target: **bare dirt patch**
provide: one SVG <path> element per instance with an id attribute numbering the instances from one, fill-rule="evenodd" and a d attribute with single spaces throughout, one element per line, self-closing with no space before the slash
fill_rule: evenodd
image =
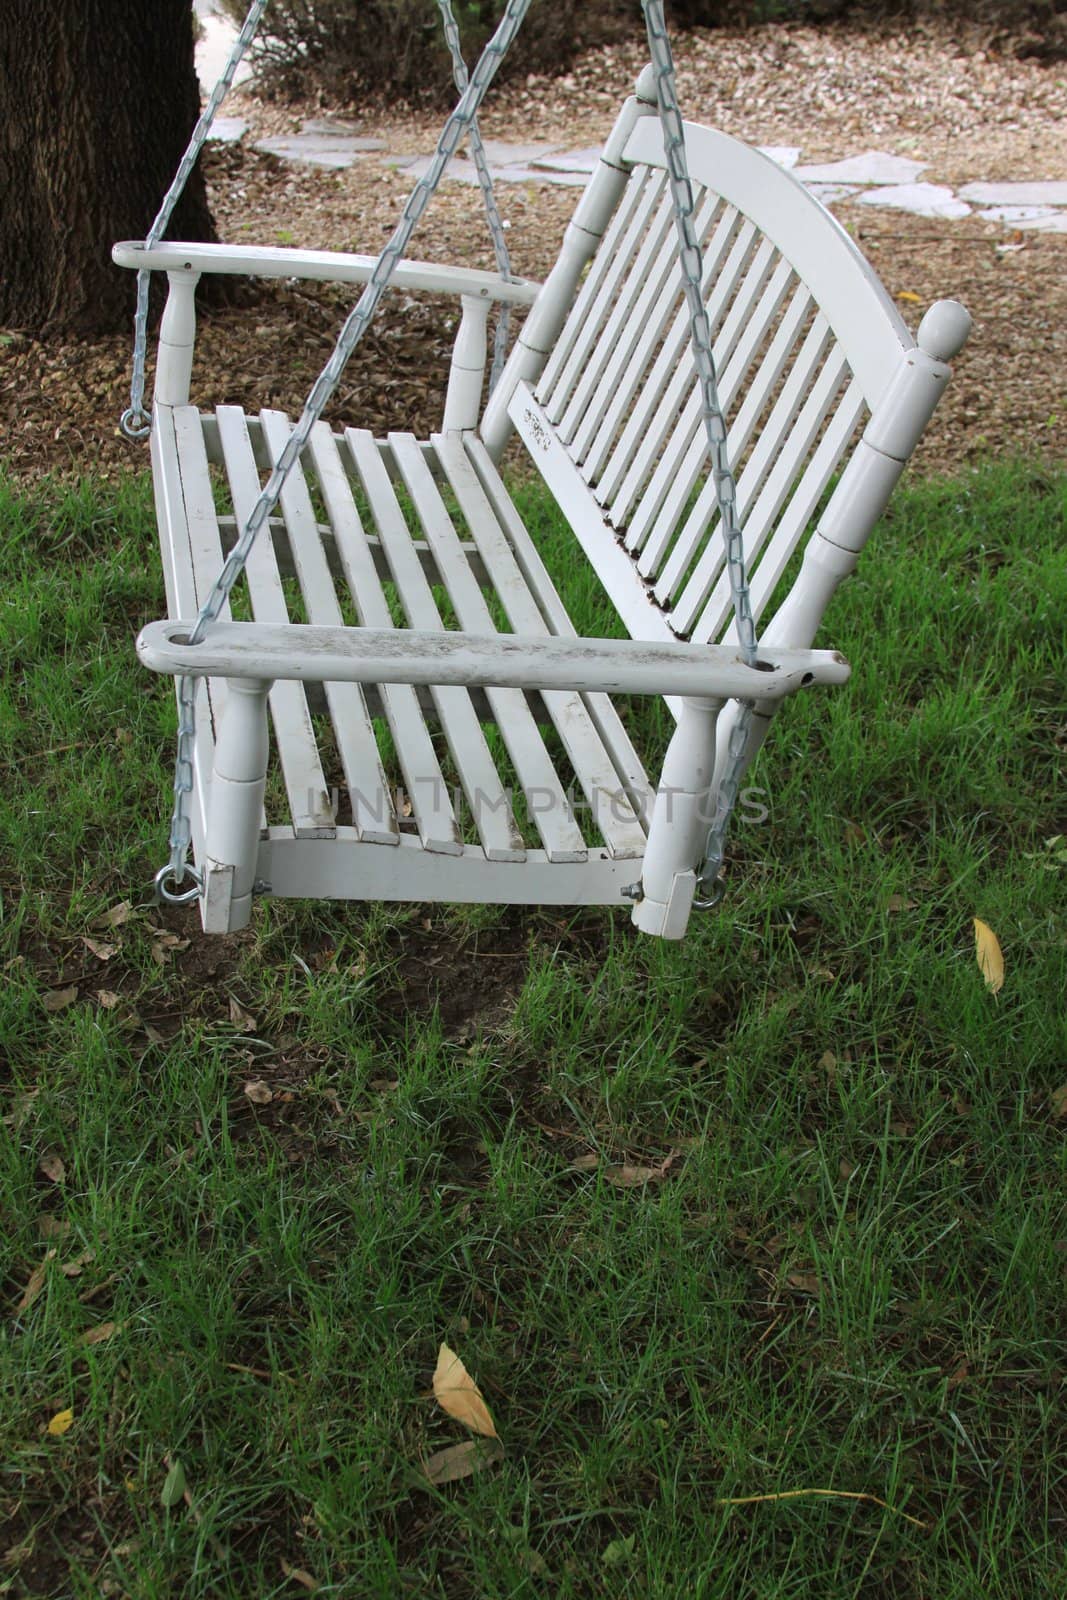
<path id="1" fill-rule="evenodd" d="M 746 32 L 697 32 L 677 40 L 680 94 L 689 114 L 759 143 L 799 145 L 805 161 L 823 161 L 877 148 L 927 161 L 925 177 L 937 182 L 1058 178 L 1067 170 L 1067 84 L 1062 68 L 995 57 L 981 39 L 928 28 L 909 37 L 832 29 L 770 27 Z M 1067 457 L 1062 373 L 1067 365 L 1067 240 L 971 219 L 935 221 L 843 203 L 837 213 L 873 261 L 912 326 L 930 301 L 949 294 L 963 300 L 975 317 L 975 335 L 958 363 L 957 378 L 916 459 L 919 470 L 941 470 L 989 453 Z M 304 118 L 328 110 L 385 141 L 389 153 L 426 152 L 434 143 L 436 119 L 367 107 L 271 106 L 246 93 L 229 108 L 249 121 L 253 130 L 241 147 L 213 147 L 206 156 L 212 201 L 222 238 L 374 252 L 393 229 L 411 181 L 373 153 L 341 173 L 285 164 L 250 147 L 257 136 L 298 130 Z M 0 435 L 3 455 L 18 474 L 128 471 L 146 458 L 116 431 L 128 381 L 128 341 L 118 336 L 72 344 L 44 343 L 14 332 L 0 349 Z M 349 299 L 339 291 L 271 286 L 251 295 L 248 304 L 203 316 L 193 395 L 297 410 L 331 346 Z M 455 312 L 451 303 L 393 294 L 350 365 L 332 410 L 377 429 L 437 425 Z M 502 90 L 483 118 L 488 136 L 585 146 L 600 142 L 645 59 L 639 42 L 592 51 L 560 80 L 530 79 Z M 527 183 L 500 187 L 515 270 L 536 279 L 549 269 L 577 195 L 575 189 Z M 476 190 L 446 182 L 417 235 L 414 253 L 430 259 L 490 267 L 492 259 Z"/>

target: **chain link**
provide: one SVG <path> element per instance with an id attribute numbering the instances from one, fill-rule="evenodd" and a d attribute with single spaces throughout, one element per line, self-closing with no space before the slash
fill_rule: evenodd
<path id="1" fill-rule="evenodd" d="M 157 244 L 164 234 L 203 148 L 217 113 L 233 81 L 236 70 L 257 30 L 268 0 L 254 0 L 235 40 L 225 67 L 202 112 L 169 188 L 145 239 L 146 250 Z M 150 281 L 151 273 L 147 267 L 138 271 L 133 362 L 129 408 L 123 412 L 119 428 L 128 439 L 142 440 L 150 434 L 150 419 L 144 404 Z"/>
<path id="2" fill-rule="evenodd" d="M 190 631 L 188 644 L 199 643 L 207 626 L 217 620 L 245 566 L 255 540 L 277 504 L 286 481 L 338 383 L 350 355 L 364 333 L 457 146 L 472 125 L 487 88 L 523 20 L 531 0 L 508 0 L 504 15 L 476 65 L 458 103 L 444 125 L 430 167 L 408 196 L 400 221 L 377 260 L 365 289 L 343 326 L 333 352 L 312 387 L 302 413 Z M 170 858 L 163 881 L 179 886 L 190 873 L 187 857 L 191 842 L 188 801 L 192 790 L 196 729 L 195 678 L 183 675 L 178 682 L 179 726 L 170 837 Z"/>
<path id="3" fill-rule="evenodd" d="M 664 142 L 666 163 L 678 241 L 678 255 L 690 328 L 691 344 L 699 388 L 741 657 L 749 665 L 757 660 L 758 647 L 745 563 L 743 537 L 737 503 L 736 482 L 730 462 L 726 422 L 719 396 L 709 320 L 702 290 L 703 262 L 695 227 L 693 193 L 687 165 L 683 124 L 677 97 L 673 61 L 664 15 L 663 0 L 642 0 Z M 697 881 L 697 906 L 714 907 L 722 897 L 721 873 L 728 827 L 738 795 L 752 715 L 752 703 L 742 701 L 730 732 L 725 767 L 715 796 L 715 812 L 710 824 Z"/>
<path id="4" fill-rule="evenodd" d="M 492 175 L 477 119 L 471 122 L 468 136 L 471 156 L 476 170 L 485 208 L 486 217 L 493 244 L 495 262 L 500 277 L 507 281 L 513 277 L 505 234 L 505 226 L 498 207 Z M 450 0 L 438 0 L 445 38 L 452 59 L 454 80 L 460 95 L 467 89 L 468 73 L 462 53 L 460 36 Z M 506 360 L 511 312 L 511 307 L 504 303 L 497 310 L 489 393 L 495 388 Z"/>

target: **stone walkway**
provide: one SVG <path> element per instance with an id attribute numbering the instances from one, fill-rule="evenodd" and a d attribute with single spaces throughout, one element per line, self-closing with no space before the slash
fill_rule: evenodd
<path id="1" fill-rule="evenodd" d="M 921 180 L 926 163 L 871 149 L 826 165 L 802 165 L 799 147 L 767 147 L 765 154 L 790 170 L 829 207 L 844 202 L 896 209 L 920 216 L 953 219 L 971 215 L 1012 228 L 1067 234 L 1067 182 L 969 182 L 957 190 Z M 390 156 L 383 140 L 361 136 L 353 125 L 334 118 L 305 121 L 299 134 L 260 140 L 253 147 L 284 160 L 338 170 L 371 158 L 407 172 L 413 182 L 427 170 L 431 156 Z M 486 148 L 495 182 L 584 185 L 598 155 L 595 149 L 569 150 L 554 144 L 516 144 L 486 140 Z M 232 24 L 215 13 L 215 0 L 195 0 L 203 31 L 196 53 L 201 82 L 208 88 L 222 71 L 233 37 Z M 211 136 L 218 141 L 237 142 L 249 134 L 249 125 L 239 118 L 218 117 Z M 475 184 L 478 179 L 472 162 L 459 156 L 451 162 L 445 176 L 452 181 Z M 1001 250 L 1018 248 L 1006 243 Z"/>

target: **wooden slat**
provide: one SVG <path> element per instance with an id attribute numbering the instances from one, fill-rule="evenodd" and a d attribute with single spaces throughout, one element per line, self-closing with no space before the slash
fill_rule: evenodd
<path id="1" fill-rule="evenodd" d="M 487 450 L 475 435 L 464 435 L 463 444 L 520 572 L 543 618 L 549 634 L 561 637 L 575 637 L 576 630 L 535 545 L 508 493 Z M 652 794 L 644 766 L 609 696 L 605 694 L 585 694 L 582 698 L 611 758 L 620 782 L 646 829 L 651 815 Z"/>
<path id="2" fill-rule="evenodd" d="M 559 423 L 560 436 L 571 445 L 576 459 L 580 459 L 581 447 L 576 435 L 587 421 L 591 430 L 596 421 L 588 416 L 589 403 L 634 311 L 634 305 L 647 281 L 654 260 L 660 254 L 664 239 L 670 239 L 674 228 L 673 213 L 669 200 L 657 195 L 650 184 L 646 200 L 619 247 L 614 271 L 607 276 L 596 318 L 595 337 L 589 337 L 593 332 L 593 317 L 582 345 L 583 357 L 567 406 Z"/>
<path id="3" fill-rule="evenodd" d="M 279 681 L 270 689 L 269 702 L 279 760 L 294 828 L 298 836 L 329 837 L 334 833 L 334 820 L 325 776 L 321 764 L 306 695 L 301 684 Z M 235 406 L 219 406 L 216 416 L 235 513 L 242 526 L 246 523 L 260 494 L 260 482 L 243 409 Z M 270 535 L 256 538 L 244 571 L 255 619 L 265 622 L 288 623 L 288 609 Z"/>
<path id="4" fill-rule="evenodd" d="M 432 689 L 434 701 L 478 834 L 487 855 L 494 859 L 522 860 L 525 853 L 521 835 L 467 689 L 438 686 Z M 370 431 L 349 429 L 345 438 L 363 485 L 410 627 L 428 631 L 444 631 L 444 625 L 429 583 L 413 550 L 411 536 L 391 480 Z"/>
<path id="5" fill-rule="evenodd" d="M 158 407 L 154 415 L 151 439 L 154 491 L 169 615 L 180 620 L 195 617 L 199 609 L 196 555 L 203 545 L 199 530 L 195 540 L 189 522 L 199 523 L 199 509 L 205 505 L 203 483 L 209 476 L 195 407 L 180 408 L 183 438 L 192 440 L 186 413 L 190 413 L 199 449 L 187 448 L 184 468 L 179 440 L 179 414 L 167 407 Z M 225 699 L 225 682 L 221 679 L 199 679 L 197 684 L 194 777 L 191 817 L 195 856 L 201 860 L 214 752 L 213 718 L 219 715 Z M 221 552 L 215 557 L 215 573 L 221 563 Z M 209 482 L 207 503 L 213 516 Z M 203 461 L 202 476 L 195 464 Z"/>
<path id="6" fill-rule="evenodd" d="M 627 520 L 627 547 L 633 549 L 642 547 L 699 420 L 699 400 L 695 407 L 684 402 L 697 394 L 697 379 L 688 341 L 685 350 L 680 352 L 675 371 L 645 437 L 636 453 L 630 470 L 610 510 L 613 523 L 619 527 L 624 516 Z M 729 308 L 755 251 L 758 259 L 758 237 L 750 224 L 743 222 L 729 256 L 705 300 L 714 344 L 716 366 L 724 366 L 730 349 L 723 343 L 729 322 Z"/>
<path id="7" fill-rule="evenodd" d="M 522 689 L 487 688 L 488 701 L 524 794 L 535 802 L 529 809 L 550 859 L 584 859 L 587 846 Z M 414 501 L 419 523 L 436 555 L 440 575 L 463 630 L 476 634 L 498 631 L 490 609 L 462 554 L 459 538 L 437 484 L 412 437 L 390 434 L 388 441 L 409 493 Z M 462 505 L 468 524 L 483 547 L 491 542 L 486 535 L 484 515 L 476 525 L 482 507 Z M 463 461 L 462 448 L 456 435 L 433 436 L 431 440 L 442 466 L 449 441 Z M 456 488 L 451 472 L 448 479 Z"/>
<path id="8" fill-rule="evenodd" d="M 642 854 L 646 840 L 639 815 L 633 809 L 610 755 L 599 736 L 580 695 L 563 691 L 544 692 L 544 701 L 588 801 L 597 826 L 612 854 Z M 448 478 L 515 633 L 534 636 L 550 634 L 547 623 L 529 588 L 459 437 L 438 435 L 431 439 Z M 501 720 L 502 731 L 507 732 L 507 723 Z M 485 618 L 489 611 L 482 600 Z M 552 770 L 546 754 L 544 763 Z"/>
<path id="9" fill-rule="evenodd" d="M 380 684 L 379 693 L 422 847 L 429 852 L 455 855 L 462 852 L 463 844 L 446 785 L 419 703 L 417 692 L 411 685 Z M 393 622 L 369 540 L 358 511 L 338 441 L 326 423 L 319 423 L 312 432 L 310 450 L 319 489 L 325 502 L 352 602 L 360 625 L 372 628 L 391 628 Z"/>
<path id="10" fill-rule="evenodd" d="M 590 320 L 606 280 L 619 260 L 619 245 L 634 217 L 646 203 L 646 196 L 657 194 L 662 187 L 662 174 L 653 175 L 647 168 L 636 168 L 630 179 L 585 275 L 571 311 L 558 337 L 537 386 L 537 393 L 556 415 L 561 415 L 574 382 L 581 369 L 581 353 L 585 350 L 590 329 L 596 324 Z"/>
<path id="11" fill-rule="evenodd" d="M 832 419 L 818 445 L 751 579 L 751 595 L 754 617 L 765 623 L 763 614 L 776 585 L 799 544 L 825 490 L 866 410 L 864 399 L 858 380 L 853 379 L 841 399 Z M 706 608 L 691 635 L 696 641 L 707 642 L 721 634 L 726 605 L 717 594 Z"/>
<path id="12" fill-rule="evenodd" d="M 774 470 L 817 372 L 831 338 L 829 327 L 821 317 L 816 317 L 767 417 L 761 421 L 751 406 L 746 415 L 747 400 L 738 417 L 735 461 L 742 458 L 750 431 L 759 423 L 760 431 L 750 454 L 736 473 L 739 517 L 745 526 L 768 474 Z M 710 524 L 716 508 L 714 482 L 708 479 L 679 538 L 655 582 L 655 595 L 665 605 L 675 599 L 702 536 L 702 529 Z M 709 577 L 708 559 L 713 546 L 707 544 L 699 570 L 699 581 L 706 584 Z M 676 615 L 672 620 L 676 627 L 684 626 Z"/>
<path id="13" fill-rule="evenodd" d="M 654 525 L 645 543 L 638 565 L 643 576 L 655 576 L 685 516 L 686 507 L 699 480 L 709 469 L 706 431 L 704 427 L 700 393 L 697 389 L 688 400 L 684 427 L 692 436 L 683 460 L 677 464 Z M 749 315 L 719 376 L 718 389 L 721 406 L 727 418 L 731 415 L 758 347 L 763 342 L 787 292 L 791 274 L 787 264 L 780 263 L 767 284 L 754 311 Z M 731 460 L 739 457 L 730 428 Z M 724 340 L 725 349 L 731 348 L 731 341 Z M 751 301 L 747 301 L 746 312 L 751 310 Z"/>
<path id="14" fill-rule="evenodd" d="M 399 835 L 385 774 L 362 690 L 356 684 L 328 683 L 323 687 L 352 805 L 353 823 L 361 839 L 395 845 Z M 309 623 L 342 626 L 344 621 L 321 540 L 314 509 L 302 467 L 299 461 L 287 478 L 280 502 Z M 263 433 L 273 465 L 277 462 L 292 432 L 288 418 L 280 411 L 264 410 L 261 414 Z"/>
<path id="15" fill-rule="evenodd" d="M 744 520 L 743 527 L 746 560 L 752 570 L 780 511 L 802 471 L 804 463 L 838 397 L 847 368 L 843 350 L 836 346 L 829 354 L 820 374 L 776 457 L 757 500 Z M 679 634 L 687 637 L 709 593 L 710 549 L 686 584 L 672 616 L 672 621 Z M 724 571 L 719 580 L 724 605 L 728 578 Z"/>
<path id="16" fill-rule="evenodd" d="M 673 320 L 663 339 L 650 371 L 634 394 L 633 404 L 622 432 L 614 443 L 603 470 L 594 486 L 600 504 L 613 507 L 632 464 L 634 456 L 651 425 L 651 420 L 682 355 L 689 345 L 689 323 L 680 295 L 675 295 Z M 736 208 L 728 207 L 716 214 L 713 233 L 704 246 L 704 291 L 713 282 L 727 256 L 741 223 Z M 615 527 L 620 525 L 613 508 L 609 517 Z M 618 516 L 623 514 L 623 505 L 620 501 Z"/>
<path id="17" fill-rule="evenodd" d="M 617 343 L 599 385 L 599 391 L 573 441 L 573 451 L 588 482 L 595 483 L 619 429 L 639 391 L 646 370 L 652 363 L 660 342 L 677 311 L 680 293 L 676 236 L 673 224 L 662 241 L 660 250 L 623 335 Z M 722 210 L 717 196 L 709 195 L 699 204 L 695 226 L 703 247 Z"/>

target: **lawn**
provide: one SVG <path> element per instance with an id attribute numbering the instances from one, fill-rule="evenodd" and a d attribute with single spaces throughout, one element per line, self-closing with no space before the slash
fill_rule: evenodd
<path id="1" fill-rule="evenodd" d="M 0 1595 L 265 1600 L 269 1596 L 698 1597 L 702 1600 L 1020 1600 L 1067 1590 L 1067 1457 L 1062 1405 L 1067 1101 L 1067 870 L 1066 744 L 1067 479 L 1026 463 L 920 483 L 898 496 L 859 574 L 838 596 L 824 636 L 855 662 L 851 685 L 790 704 L 754 776 L 769 816 L 734 828 L 728 899 L 679 946 L 640 938 L 618 914 L 264 903 L 247 934 L 206 942 L 191 913 L 155 910 L 145 887 L 163 857 L 174 714 L 170 687 L 136 667 L 131 638 L 162 606 L 147 481 L 0 491 L 0 716 L 1 1108 Z M 427 1482 L 426 1461 L 468 1436 L 433 1400 L 432 1376 L 442 1340 L 466 1362 L 494 1415 L 504 1451 L 452 1485 Z M 995 995 L 975 961 L 974 917 L 999 936 L 1007 975 Z"/>

